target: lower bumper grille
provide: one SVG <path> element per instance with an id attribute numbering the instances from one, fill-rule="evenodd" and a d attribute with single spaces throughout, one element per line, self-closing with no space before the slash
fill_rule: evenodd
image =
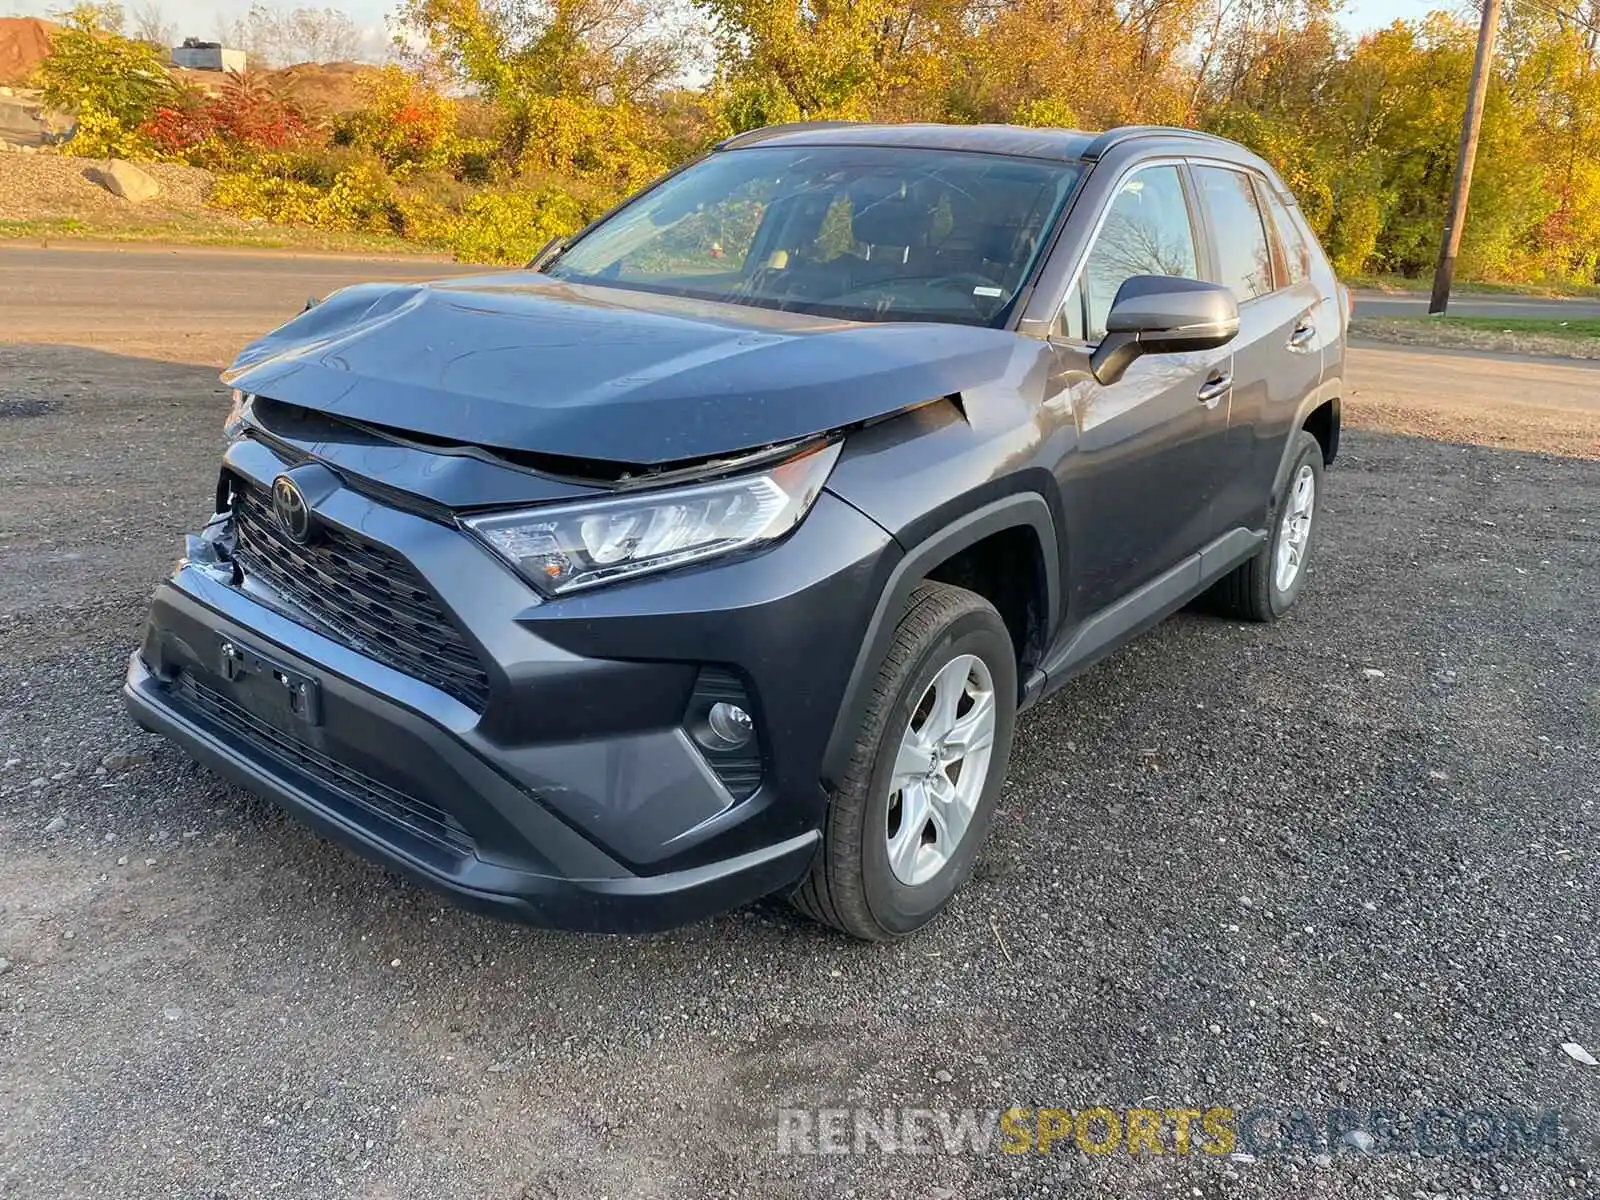
<path id="1" fill-rule="evenodd" d="M 409 795 L 332 758 L 257 717 L 187 673 L 179 675 L 174 688 L 177 697 L 192 710 L 251 747 L 257 753 L 308 776 L 349 803 L 454 856 L 469 856 L 476 850 L 470 834 L 445 811 L 424 800 Z"/>

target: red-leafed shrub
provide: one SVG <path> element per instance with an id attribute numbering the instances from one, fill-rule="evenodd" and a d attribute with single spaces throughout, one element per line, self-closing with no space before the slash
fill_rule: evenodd
<path id="1" fill-rule="evenodd" d="M 336 144 L 347 145 L 376 155 L 390 171 L 407 165 L 432 169 L 449 168 L 467 146 L 456 137 L 458 107 L 456 102 L 426 85 L 423 80 L 392 64 L 379 69 L 363 72 L 355 81 L 363 105 L 337 122 L 332 136 Z"/>
<path id="2" fill-rule="evenodd" d="M 158 109 L 139 131 L 159 153 L 209 166 L 242 153 L 249 154 L 291 148 L 311 140 L 316 130 L 296 104 L 274 91 L 261 78 L 248 72 L 229 76 L 221 92 L 213 97 L 191 92 L 175 103 Z"/>
<path id="3" fill-rule="evenodd" d="M 159 108 L 139 129 L 158 154 L 169 157 L 183 157 L 215 135 L 215 124 L 209 103 L 202 101 L 195 104 Z"/>
<path id="4" fill-rule="evenodd" d="M 231 74 L 221 93 L 212 102 L 211 108 L 218 136 L 249 149 L 282 149 L 305 140 L 313 130 L 304 113 L 291 101 L 274 91 L 261 77 L 247 73 Z"/>

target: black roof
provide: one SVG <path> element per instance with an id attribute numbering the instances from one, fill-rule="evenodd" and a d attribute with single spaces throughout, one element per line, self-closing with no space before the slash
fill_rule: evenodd
<path id="1" fill-rule="evenodd" d="M 844 145 L 887 146 L 928 149 L 985 152 L 1070 162 L 1096 160 L 1114 146 L 1133 139 L 1152 138 L 1203 142 L 1212 147 L 1225 147 L 1242 156 L 1254 158 L 1234 143 L 1193 130 L 1155 126 L 1128 126 L 1102 132 L 1001 125 L 906 124 L 892 125 L 843 122 L 816 122 L 766 127 L 740 134 L 721 142 L 719 149 L 740 148 L 756 144 L 837 146 Z"/>

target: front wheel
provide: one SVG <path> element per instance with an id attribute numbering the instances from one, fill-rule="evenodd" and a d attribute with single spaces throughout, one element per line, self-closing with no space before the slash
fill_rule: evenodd
<path id="1" fill-rule="evenodd" d="M 1211 594 L 1222 613 L 1248 620 L 1267 622 L 1275 620 L 1293 607 L 1305 583 L 1307 563 L 1316 540 L 1323 478 L 1323 457 L 1321 445 L 1311 433 L 1298 432 L 1284 495 L 1274 510 L 1267 542 L 1254 557 L 1218 581 Z"/>
<path id="2" fill-rule="evenodd" d="M 808 876 L 791 900 L 803 913 L 864 940 L 887 940 L 914 932 L 938 915 L 970 873 L 985 838 L 1009 760 L 1017 700 L 1016 664 L 1010 635 L 995 608 L 975 593 L 943 584 L 923 583 L 916 588 L 876 679 L 854 752 L 829 806 L 821 848 Z"/>

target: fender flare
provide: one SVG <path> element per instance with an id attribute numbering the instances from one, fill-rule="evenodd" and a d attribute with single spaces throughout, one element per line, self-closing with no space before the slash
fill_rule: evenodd
<path id="1" fill-rule="evenodd" d="M 1046 614 L 1052 632 L 1061 607 L 1061 553 L 1053 513 L 1042 495 L 1030 491 L 1002 498 L 971 511 L 910 548 L 891 570 L 869 621 L 824 752 L 821 775 L 825 786 L 835 786 L 849 759 L 874 674 L 885 657 L 899 619 L 913 590 L 936 565 L 997 532 L 1018 527 L 1031 529 L 1038 540 L 1045 578 Z"/>
<path id="2" fill-rule="evenodd" d="M 1342 418 L 1342 394 L 1337 391 L 1324 391 L 1319 389 L 1303 401 L 1297 409 L 1289 435 L 1284 440 L 1284 445 L 1273 481 L 1271 497 L 1275 506 L 1281 498 L 1286 485 L 1295 443 L 1294 434 L 1303 430 L 1311 413 L 1331 402 L 1333 418 L 1332 451 L 1337 454 Z"/>

